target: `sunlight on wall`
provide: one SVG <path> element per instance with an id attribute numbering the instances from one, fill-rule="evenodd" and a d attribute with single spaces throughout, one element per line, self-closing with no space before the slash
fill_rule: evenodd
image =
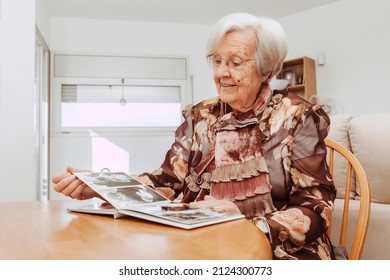
<path id="1" fill-rule="evenodd" d="M 102 170 L 103 168 L 107 168 L 111 171 L 121 171 L 129 173 L 130 165 L 130 159 L 129 152 L 113 143 L 105 138 L 100 136 L 91 130 L 90 132 L 92 144 L 92 170 Z"/>

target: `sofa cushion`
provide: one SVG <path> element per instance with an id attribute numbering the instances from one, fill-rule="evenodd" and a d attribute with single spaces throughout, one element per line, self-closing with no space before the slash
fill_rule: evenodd
<path id="1" fill-rule="evenodd" d="M 374 202 L 385 203 L 390 204 L 390 148 L 389 144 L 390 136 L 390 114 L 372 114 L 355 117 L 351 120 L 350 135 L 351 149 L 365 170 L 371 189 L 371 200 Z"/>
<path id="2" fill-rule="evenodd" d="M 330 116 L 331 121 L 330 128 L 328 135 L 328 138 L 333 140 L 343 146 L 350 150 L 350 145 L 349 134 L 350 122 L 353 116 L 347 115 L 338 115 L 334 116 Z M 333 177 L 337 191 L 337 198 L 344 198 L 345 194 L 346 181 L 348 169 L 347 161 L 343 157 L 336 153 L 335 152 L 334 165 L 334 170 Z M 352 199 L 356 197 L 356 187 L 354 178 L 352 178 L 351 187 L 351 191 L 350 195 Z"/>

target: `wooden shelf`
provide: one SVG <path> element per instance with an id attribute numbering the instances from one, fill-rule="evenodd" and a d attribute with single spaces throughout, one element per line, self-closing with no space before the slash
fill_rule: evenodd
<path id="1" fill-rule="evenodd" d="M 287 87 L 291 90 L 289 91 L 300 91 L 305 89 L 305 84 L 297 84 L 295 85 L 291 85 Z"/>
<path id="2" fill-rule="evenodd" d="M 297 58 L 286 60 L 283 64 L 282 69 L 280 73 L 277 77 L 279 79 L 286 79 L 290 81 L 290 85 L 288 86 L 288 90 L 293 93 L 298 94 L 304 98 L 309 101 L 315 100 L 316 92 L 316 79 L 315 64 L 315 60 L 305 56 Z"/>

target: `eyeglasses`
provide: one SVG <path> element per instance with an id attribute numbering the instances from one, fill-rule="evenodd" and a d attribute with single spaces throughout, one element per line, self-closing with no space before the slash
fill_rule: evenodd
<path id="1" fill-rule="evenodd" d="M 226 59 L 221 58 L 219 55 L 211 55 L 209 56 L 208 57 L 209 61 L 212 65 L 214 71 L 218 70 L 221 65 L 224 61 L 227 68 L 228 66 L 229 71 L 239 71 L 243 69 L 245 65 L 245 63 L 256 59 L 252 58 L 254 59 L 247 59 L 245 60 L 237 56 L 232 56 Z"/>

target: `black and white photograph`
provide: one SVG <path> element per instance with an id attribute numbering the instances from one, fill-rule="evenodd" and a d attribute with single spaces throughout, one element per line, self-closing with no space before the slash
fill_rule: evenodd
<path id="1" fill-rule="evenodd" d="M 165 197 L 150 187 L 143 184 L 131 176 L 123 172 L 93 172 L 87 173 L 77 173 L 76 175 L 83 181 L 93 188 L 102 196 L 106 198 L 108 202 L 112 204 L 115 208 L 120 209 L 127 208 L 135 204 L 156 203 L 154 202 L 168 201 Z"/>

